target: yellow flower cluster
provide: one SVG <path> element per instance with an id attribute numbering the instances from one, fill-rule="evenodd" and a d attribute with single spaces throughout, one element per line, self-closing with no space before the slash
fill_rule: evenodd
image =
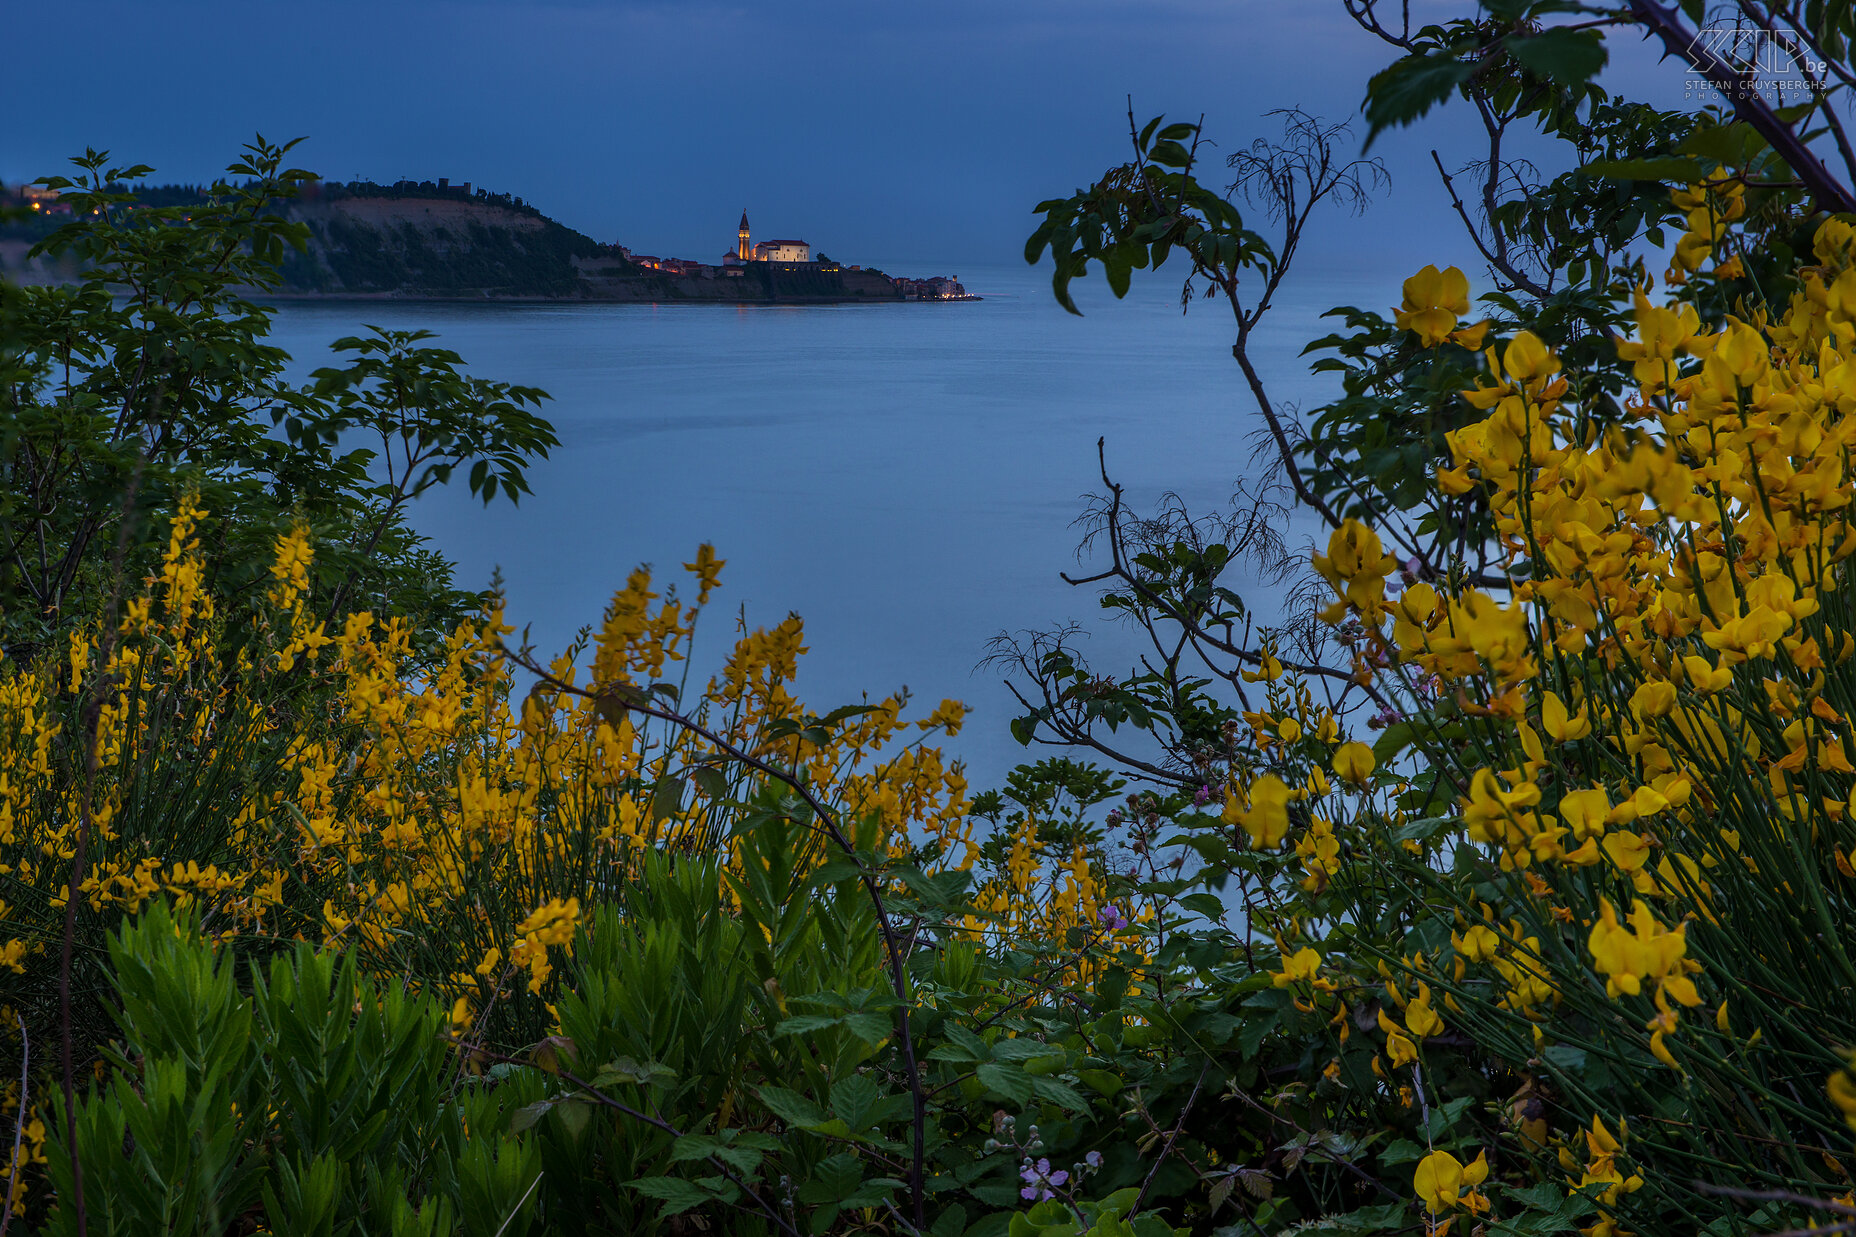
<path id="1" fill-rule="evenodd" d="M 1029 812 L 1007 834 L 1003 861 L 995 870 L 981 869 L 973 900 L 979 914 L 967 916 L 961 926 L 972 938 L 1002 941 L 1063 941 L 1071 927 L 1103 932 L 1106 947 L 1113 949 L 1113 933 L 1105 931 L 1105 920 L 1112 907 L 1100 861 L 1083 842 L 1075 840 L 1053 844 L 1040 838 L 1041 820 Z M 1065 982 L 1082 982 L 1092 971 L 1093 961 L 1079 956 L 1075 964 L 1061 970 Z M 968 841 L 956 866 L 972 868 L 980 852 Z M 1127 918 L 1142 922 L 1152 917 L 1152 907 L 1143 906 L 1131 911 Z"/>
<path id="2" fill-rule="evenodd" d="M 196 534 L 199 523 L 206 515 L 192 496 L 184 496 L 180 501 L 170 527 L 170 538 L 160 580 L 166 632 L 178 649 L 189 647 L 184 643 L 196 624 L 210 621 L 214 613 L 214 603 L 204 584 L 205 575 Z M 130 606 L 130 623 L 145 622 L 149 599 L 144 599 L 140 609 Z M 184 655 L 177 654 L 176 660 L 184 663 Z"/>
<path id="3" fill-rule="evenodd" d="M 1486 376 L 1463 395 L 1473 417 L 1450 433 L 1436 488 L 1489 517 L 1488 568 L 1411 580 L 1375 530 L 1348 519 L 1312 562 L 1333 593 L 1323 618 L 1348 623 L 1357 677 L 1412 703 L 1411 730 L 1430 726 L 1454 812 L 1386 849 L 1487 862 L 1480 915 L 1459 913 L 1448 953 L 1435 953 L 1457 994 L 1487 991 L 1532 1023 L 1536 1044 L 1552 1043 L 1559 1010 L 1601 988 L 1626 1027 L 1643 1018 L 1643 1048 L 1677 1073 L 1759 1042 L 1760 1030 L 1734 1041 L 1723 1000 L 1712 1023 L 1680 1019 L 1725 983 L 1690 952 L 1691 923 L 1734 929 L 1730 917 L 1810 898 L 1800 881 L 1841 889 L 1856 878 L 1856 835 L 1848 815 L 1856 764 L 1842 668 L 1856 653 L 1847 601 L 1856 512 L 1856 226 L 1835 219 L 1817 227 L 1815 257 L 1782 309 L 1741 308 L 1704 333 L 1696 308 L 1635 293 L 1635 337 L 1617 341 L 1617 356 L 1637 385 L 1599 417 L 1546 342 L 1524 329 L 1502 341 L 1456 340 L 1483 355 Z M 1348 741 L 1332 750 L 1333 775 L 1361 809 L 1295 810 L 1310 794 L 1287 775 L 1262 774 L 1228 796 L 1224 820 L 1264 849 L 1292 845 L 1314 892 L 1341 878 L 1337 857 L 1385 843 L 1350 826 L 1407 823 L 1369 749 Z M 1676 195 L 1688 221 L 1669 282 L 1686 282 L 1712 256 L 1716 279 L 1739 276 L 1731 224 L 1745 213 L 1740 183 L 1718 178 Z M 1459 274 L 1428 268 L 1408 282 L 1398 322 L 1428 348 L 1449 339 L 1469 301 Z M 1596 1186 L 1607 1209 L 1643 1182 L 1619 1166 L 1622 1140 L 1594 1121 L 1581 1156 L 1559 1143 L 1574 1188 Z M 1436 1013 L 1422 984 L 1419 998 L 1376 1013 L 1392 1066 L 1418 1061 Z M 1459 1162 L 1428 1156 L 1416 1186 L 1435 1216 L 1475 1193 Z M 1352 966 L 1324 947 L 1287 953 L 1275 983 L 1318 994 L 1324 966 Z M 1829 1095 L 1856 1126 L 1856 1073 L 1832 1074 Z M 1685 1037 L 1716 1037 L 1683 1058 Z M 1406 960 L 1407 974 L 1426 974 L 1425 955 Z M 1618 1231 L 1607 1212 L 1592 1235 Z"/>
<path id="4" fill-rule="evenodd" d="M 1613 1136 L 1601 1117 L 1594 1116 L 1591 1127 L 1581 1133 L 1587 1149 L 1587 1160 L 1582 1164 L 1568 1146 L 1562 1145 L 1558 1153 L 1561 1165 L 1569 1174 L 1567 1184 L 1575 1190 L 1592 1193 L 1604 1207 L 1615 1206 L 1621 1197 L 1643 1187 L 1643 1179 L 1634 1172 L 1627 1174 L 1617 1163 L 1628 1132 L 1628 1125 L 1620 1119 L 1618 1135 Z M 1598 1222 L 1584 1231 L 1588 1237 L 1629 1237 L 1609 1212 L 1600 1210 Z"/>
<path id="5" fill-rule="evenodd" d="M 519 939 L 510 952 L 510 963 L 529 972 L 528 990 L 538 995 L 552 970 L 547 953 L 548 946 L 556 946 L 571 954 L 580 914 L 579 898 L 570 898 L 564 901 L 555 898 L 538 908 L 514 929 Z"/>
<path id="6" fill-rule="evenodd" d="M 1670 997 L 1690 1008 L 1702 1001 L 1689 974 L 1700 971 L 1700 965 L 1687 957 L 1685 925 L 1667 931 L 1656 920 L 1647 905 L 1639 901 L 1629 917 L 1630 929 L 1619 922 L 1610 900 L 1602 900 L 1601 919 L 1591 929 L 1588 943 L 1596 972 L 1605 978 L 1608 995 L 1638 995 L 1646 982 L 1653 983 L 1656 1014 L 1645 1027 L 1652 1031 L 1650 1047 L 1659 1060 L 1680 1069 L 1665 1043 L 1665 1034 L 1676 1029 L 1678 1015 L 1669 1006 Z"/>
<path id="7" fill-rule="evenodd" d="M 1685 230 L 1677 242 L 1668 276 L 1671 283 L 1680 282 L 1700 268 L 1727 236 L 1730 223 L 1745 214 L 1744 182 L 1724 173 L 1698 184 L 1674 191 L 1671 196 L 1673 204 L 1684 213 Z M 1723 278 L 1736 277 L 1744 272 L 1737 255 L 1721 263 L 1717 273 Z"/>
<path id="8" fill-rule="evenodd" d="M 1457 328 L 1460 316 L 1469 312 L 1469 284 L 1462 271 L 1453 266 L 1439 270 L 1435 265 L 1428 265 L 1403 283 L 1403 302 L 1394 313 L 1396 326 L 1417 334 L 1421 347 L 1434 347 L 1448 340 L 1473 349 L 1479 348 L 1488 328 L 1486 321 L 1467 328 Z"/>
<path id="9" fill-rule="evenodd" d="M 1313 558 L 1314 569 L 1334 587 L 1340 598 L 1322 614 L 1329 621 L 1336 621 L 1349 610 L 1356 612 L 1368 623 L 1377 625 L 1385 613 L 1385 577 L 1399 566 L 1397 559 L 1385 553 L 1377 535 L 1356 520 L 1349 520 L 1331 536 L 1327 555 L 1316 554 Z"/>
<path id="10" fill-rule="evenodd" d="M 721 742 L 614 701 L 618 685 L 647 690 L 687 657 L 702 599 L 718 587 L 722 563 L 706 545 L 688 566 L 698 601 L 688 604 L 638 570 L 612 600 L 584 667 L 569 655 L 551 663 L 551 675 L 584 695 L 544 684 L 522 695 L 498 610 L 458 626 L 435 655 L 420 653 L 404 620 L 355 613 L 332 635 L 311 608 L 313 553 L 304 527 L 278 538 L 268 590 L 247 628 L 222 615 L 205 585 L 197 528 L 206 514 L 190 499 L 177 510 L 162 570 L 133 600 L 104 666 L 95 632 L 80 633 L 53 663 L 0 662 L 0 876 L 33 896 L 0 904 L 0 969 L 20 974 L 55 957 L 63 892 L 86 797 L 51 754 L 75 692 L 108 685 L 97 712 L 98 775 L 88 799 L 92 846 L 81 891 L 92 911 L 135 911 L 156 895 L 201 902 L 216 929 L 354 945 L 381 972 L 428 976 L 465 1025 L 512 981 L 545 997 L 554 950 L 570 950 L 583 905 L 621 886 L 644 850 L 728 853 L 737 800 L 752 797 L 730 748 L 793 770 L 846 822 L 870 822 L 879 848 L 919 856 L 930 871 L 975 861 L 963 772 L 926 741 L 961 724 L 965 707 L 950 700 L 911 720 L 902 693 L 823 726 L 791 691 L 805 639 L 796 615 L 767 630 L 743 630 L 714 679 L 650 697 L 696 719 Z M 186 831 L 163 827 L 163 810 L 188 811 L 187 803 L 148 801 L 137 771 L 152 762 L 168 770 L 225 770 L 237 800 Z M 1085 863 L 1064 911 L 1050 908 L 1036 889 L 1008 890 L 1003 909 L 1012 916 L 1093 915 L 1099 899 Z"/>
<path id="11" fill-rule="evenodd" d="M 1432 1217 L 1458 1208 L 1475 1216 L 1489 1210 L 1489 1201 L 1475 1189 L 1487 1179 L 1489 1168 L 1485 1154 L 1479 1153 L 1474 1161 L 1466 1166 L 1448 1151 L 1435 1150 L 1420 1160 L 1414 1175 L 1414 1186 Z M 1431 1225 L 1431 1237 L 1444 1237 L 1450 1226 L 1449 1220 Z"/>

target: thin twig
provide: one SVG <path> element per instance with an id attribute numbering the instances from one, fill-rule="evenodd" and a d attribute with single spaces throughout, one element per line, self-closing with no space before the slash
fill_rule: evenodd
<path id="1" fill-rule="evenodd" d="M 1126 1217 L 1131 1219 L 1140 1209 L 1158 1173 L 1170 1154 L 1176 1140 L 1195 1103 L 1210 1065 L 1209 1061 L 1202 1067 L 1201 1072 L 1155 1162 L 1144 1180 L 1139 1192 Z"/>
<path id="2" fill-rule="evenodd" d="M 1550 295 L 1549 291 L 1515 267 L 1511 261 L 1491 250 L 1484 241 L 1479 230 L 1471 219 L 1464 204 L 1457 193 L 1452 176 L 1445 169 L 1437 152 L 1434 148 L 1430 153 L 1439 175 L 1454 208 L 1474 244 L 1488 263 L 1517 286 L 1536 298 L 1543 299 Z M 1490 211 L 1490 227 L 1499 240 L 1500 226 Z"/>
<path id="3" fill-rule="evenodd" d="M 1766 1237 L 1807 1237 L 1811 1234 L 1841 1233 L 1856 1230 L 1856 1207 L 1833 1200 L 1820 1198 L 1784 1189 L 1757 1190 L 1716 1185 L 1696 1180 L 1693 1185 L 1699 1192 L 1751 1201 L 1767 1201 L 1788 1202 L 1813 1209 L 1854 1218 L 1835 1225 L 1791 1229 L 1766 1235 Z"/>
<path id="4" fill-rule="evenodd" d="M 541 1180 L 545 1174 L 545 1170 L 538 1173 L 528 1189 L 510 1212 L 498 1229 L 493 1237 L 502 1237 L 528 1200 L 538 1187 Z"/>
<path id="5" fill-rule="evenodd" d="M 1702 1193 L 1752 1201 L 1771 1201 L 1788 1202 L 1851 1217 L 1856 1217 L 1856 1206 L 1833 1200 L 1820 1198 L 1784 1189 L 1752 1189 L 1719 1185 L 1695 1180 L 1694 1187 Z"/>

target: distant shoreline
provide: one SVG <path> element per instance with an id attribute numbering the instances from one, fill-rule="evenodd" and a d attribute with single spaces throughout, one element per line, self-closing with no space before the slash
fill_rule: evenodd
<path id="1" fill-rule="evenodd" d="M 942 298 L 864 297 L 789 297 L 775 298 L 679 297 L 670 298 L 566 296 L 452 296 L 393 293 L 287 293 L 268 291 L 247 292 L 249 299 L 262 304 L 313 304 L 317 303 L 455 305 L 605 305 L 778 307 L 832 305 L 930 305 L 980 301 L 986 298 L 973 294 Z"/>
<path id="2" fill-rule="evenodd" d="M 244 294 L 278 303 L 353 302 L 544 304 L 645 304 L 810 305 L 979 300 L 950 276 L 893 277 L 878 269 L 814 258 L 802 241 L 764 242 L 748 261 L 745 213 L 731 253 L 721 264 L 635 254 L 620 244 L 598 242 L 549 218 L 522 199 L 442 182 L 312 184 L 288 204 L 288 217 L 301 228 L 300 243 L 277 261 L 279 286 Z M 22 284 L 80 284 L 86 276 L 75 255 L 30 257 L 33 245 L 55 231 L 70 210 L 53 197 L 32 200 L 30 213 L 0 225 L 0 276 Z M 183 212 L 202 198 L 197 186 L 141 186 L 133 208 Z"/>

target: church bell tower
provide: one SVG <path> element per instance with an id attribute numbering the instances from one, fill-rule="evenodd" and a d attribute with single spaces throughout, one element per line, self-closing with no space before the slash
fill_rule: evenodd
<path id="1" fill-rule="evenodd" d="M 744 206 L 738 230 L 738 240 L 737 257 L 744 262 L 750 259 L 750 233 L 748 217 Z"/>

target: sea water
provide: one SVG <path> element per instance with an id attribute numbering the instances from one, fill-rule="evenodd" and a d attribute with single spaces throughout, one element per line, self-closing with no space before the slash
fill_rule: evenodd
<path id="1" fill-rule="evenodd" d="M 1169 491 L 1200 512 L 1227 506 L 1239 478 L 1253 477 L 1258 411 L 1231 355 L 1232 319 L 1221 300 L 1200 300 L 1182 315 L 1177 274 L 1149 275 L 1119 302 L 1095 278 L 1077 285 L 1080 319 L 1054 303 L 1047 274 L 1024 266 L 897 265 L 897 269 L 957 275 L 982 301 L 791 307 L 703 305 L 472 305 L 400 302 L 295 304 L 279 308 L 273 333 L 303 373 L 329 361 L 328 343 L 367 324 L 432 330 L 480 376 L 544 388 L 561 446 L 529 470 L 532 495 L 483 506 L 458 481 L 413 505 L 411 523 L 456 564 L 460 587 L 483 587 L 500 570 L 511 620 L 546 658 L 599 618 L 631 568 L 646 562 L 667 579 L 707 541 L 728 561 L 695 651 L 699 673 L 719 667 L 738 611 L 752 628 L 801 613 L 808 646 L 795 691 L 816 713 L 908 687 L 921 714 L 949 696 L 973 707 L 967 728 L 943 748 L 966 761 L 975 790 L 997 784 L 1017 761 L 1053 753 L 1019 748 L 1007 728 L 1018 708 L 998 670 L 981 666 L 994 636 L 1080 621 L 1079 647 L 1106 672 L 1125 671 L 1140 646 L 1132 631 L 1103 619 L 1097 589 L 1064 583 L 1103 564 L 1077 553 L 1086 495 L 1103 493 L 1096 443 L 1134 510 L 1150 508 Z M 1332 384 L 1310 375 L 1302 344 L 1329 329 L 1319 314 L 1340 303 L 1383 307 L 1397 298 L 1397 276 L 1349 269 L 1294 274 L 1252 345 L 1274 400 L 1308 409 L 1332 396 Z M 1320 531 L 1312 521 L 1291 519 L 1283 531 L 1298 550 Z M 1252 586 L 1246 598 L 1262 616 L 1277 613 L 1271 590 Z"/>

